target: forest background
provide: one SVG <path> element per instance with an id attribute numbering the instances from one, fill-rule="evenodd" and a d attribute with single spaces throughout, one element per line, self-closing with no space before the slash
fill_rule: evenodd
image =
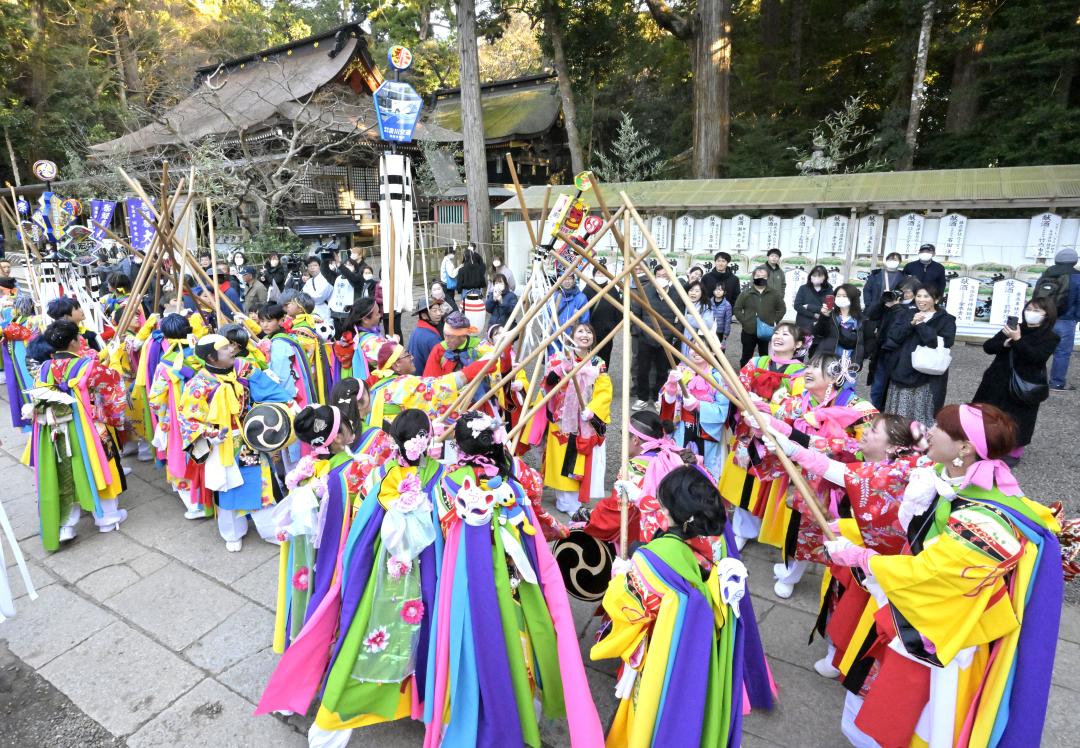
<path id="1" fill-rule="evenodd" d="M 955 168 L 1079 162 L 1080 154 L 1080 4 L 1077 0 L 854 0 L 487 0 L 476 3 L 481 80 L 510 78 L 558 68 L 573 98 L 580 163 L 592 165 L 611 147 L 627 114 L 642 142 L 654 145 L 664 166 L 653 177 L 790 175 L 810 148 L 810 131 L 858 97 L 848 114 L 866 146 L 858 156 L 837 169 Z M 0 0 L 0 181 L 34 181 L 28 166 L 41 157 L 64 165 L 83 157 L 87 145 L 133 130 L 189 92 L 194 68 L 307 36 L 350 20 L 368 19 L 375 60 L 382 65 L 390 43 L 410 45 L 417 61 L 407 77 L 423 95 L 459 83 L 457 3 L 450 0 L 402 0 L 379 3 L 315 0 Z M 720 100 L 695 113 L 695 76 L 721 79 Z M 712 162 L 704 165 L 694 161 L 695 126 L 713 129 Z M 925 87 L 912 91 L 923 64 Z"/>

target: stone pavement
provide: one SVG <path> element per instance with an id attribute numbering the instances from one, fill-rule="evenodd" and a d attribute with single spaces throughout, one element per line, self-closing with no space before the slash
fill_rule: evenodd
<path id="1" fill-rule="evenodd" d="M 85 714 L 122 743 L 139 748 L 158 746 L 303 746 L 309 718 L 252 717 L 255 705 L 276 658 L 270 650 L 278 549 L 250 536 L 241 553 L 227 554 L 212 522 L 183 520 L 181 503 L 163 488 L 163 477 L 148 464 L 136 463 L 123 502 L 131 514 L 118 533 L 99 534 L 86 516 L 79 525 L 79 537 L 60 552 L 46 556 L 38 536 L 32 471 L 17 463 L 26 437 L 0 426 L 0 494 L 30 564 L 40 599 L 17 599 L 18 617 L 0 625 L 0 656 L 4 639 L 11 654 L 62 694 L 61 714 Z M 771 714 L 753 714 L 744 722 L 747 746 L 844 746 L 839 730 L 843 691 L 814 673 L 811 664 L 824 652 L 822 643 L 805 646 L 815 610 L 818 575 L 810 574 L 789 601 L 776 600 L 771 591 L 774 550 L 752 544 L 747 550 L 750 584 L 767 654 L 780 689 L 780 704 Z M 1069 605 L 1063 618 L 1044 746 L 1076 745 L 1080 727 L 1080 611 Z M 398 722 L 357 731 L 350 745 L 378 744 L 383 748 L 420 745 L 422 732 L 416 723 Z M 587 663 L 594 696 L 603 720 L 614 714 L 613 663 Z M 585 652 L 595 627 L 589 606 L 574 604 Z M 547 724 L 543 732 L 545 745 L 564 746 L 570 743 L 563 724 Z M 21 745 L 85 745 L 84 741 L 59 738 L 52 741 L 22 741 Z M 17 724 L 24 714 L 0 712 L 0 726 Z M 0 669 L 0 696 L 4 690 L 9 668 Z M 17 592 L 23 588 L 13 568 L 8 573 Z M 0 727 L 0 745 L 20 745 L 4 741 L 5 727 Z"/>

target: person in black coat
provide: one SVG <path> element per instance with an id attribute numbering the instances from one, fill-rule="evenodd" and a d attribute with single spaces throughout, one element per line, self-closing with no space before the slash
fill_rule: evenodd
<path id="1" fill-rule="evenodd" d="M 919 259 L 908 263 L 904 268 L 903 273 L 919 281 L 924 287 L 933 288 L 937 297 L 943 296 L 946 290 L 946 278 L 945 269 L 943 265 L 933 260 L 936 249 L 934 245 L 928 243 L 921 246 L 919 250 Z"/>
<path id="2" fill-rule="evenodd" d="M 939 346 L 938 338 L 942 339 L 946 348 L 953 347 L 956 333 L 956 318 L 939 306 L 941 294 L 931 287 L 920 287 L 915 293 L 915 307 L 898 315 L 882 348 L 896 352 L 895 363 L 890 372 L 890 382 L 884 411 L 921 421 L 926 426 L 934 425 L 936 412 L 943 406 L 947 387 L 948 370 L 941 374 L 928 374 L 914 369 L 912 355 L 918 346 L 935 349 Z"/>
<path id="3" fill-rule="evenodd" d="M 457 287 L 463 298 L 466 293 L 477 293 L 482 299 L 486 290 L 486 278 L 485 267 L 482 259 L 478 253 L 470 247 L 465 253 L 465 262 L 459 270 L 457 277 Z"/>
<path id="4" fill-rule="evenodd" d="M 884 411 L 891 368 L 895 364 L 896 352 L 885 347 L 890 334 L 890 328 L 902 318 L 904 312 L 914 307 L 914 290 L 919 287 L 918 281 L 906 276 L 899 288 L 890 292 L 883 292 L 877 301 L 867 307 L 864 316 L 866 323 L 863 340 L 865 354 L 870 360 L 867 382 L 870 386 L 870 400 L 879 411 Z"/>
<path id="5" fill-rule="evenodd" d="M 812 332 L 824 308 L 826 296 L 833 295 L 833 288 L 828 282 L 828 272 L 822 265 L 815 265 L 810 272 L 807 282 L 798 288 L 794 301 L 794 306 L 796 313 L 795 323 L 806 333 Z"/>
<path id="6" fill-rule="evenodd" d="M 1055 305 L 1043 299 L 1033 299 L 1025 306 L 1022 319 L 1016 328 L 1005 327 L 983 344 L 984 351 L 995 357 L 984 374 L 972 401 L 994 405 L 1011 415 L 1017 425 L 1019 452 L 1032 441 L 1040 403 L 1029 404 L 1020 402 L 1010 395 L 1010 382 L 1014 371 L 1025 380 L 1031 382 L 1048 382 L 1046 367 L 1060 339 L 1053 329 L 1057 318 Z M 1014 459 L 1019 457 L 1018 453 L 1013 454 Z"/>
<path id="7" fill-rule="evenodd" d="M 732 257 L 726 252 L 720 251 L 715 254 L 713 269 L 701 277 L 701 281 L 703 289 L 703 297 L 709 299 L 713 298 L 715 286 L 720 285 L 724 286 L 724 296 L 733 308 L 741 290 L 741 283 L 736 274 L 728 269 Z"/>
<path id="8" fill-rule="evenodd" d="M 864 357 L 864 321 L 861 309 L 859 289 L 850 284 L 842 284 L 835 289 L 835 309 L 822 311 L 813 329 L 814 340 L 810 355 L 831 354 L 841 357 L 846 354 L 851 362 L 860 368 Z"/>
<path id="9" fill-rule="evenodd" d="M 612 289 L 609 293 L 592 307 L 590 313 L 590 322 L 598 339 L 603 339 L 616 327 L 622 322 L 623 316 L 621 309 L 617 309 L 611 300 L 621 304 L 622 296 L 618 289 Z M 613 337 L 598 353 L 609 367 L 614 340 Z M 606 286 L 610 280 L 602 273 L 597 270 L 594 274 L 595 282 L 601 286 Z M 599 293 L 591 286 L 586 286 L 583 292 L 590 302 Z"/>
<path id="10" fill-rule="evenodd" d="M 278 292 L 285 290 L 286 275 L 287 277 L 286 269 L 281 262 L 281 256 L 277 253 L 271 253 L 265 262 L 263 270 L 265 277 L 264 283 L 269 290 L 272 285 L 276 285 Z"/>

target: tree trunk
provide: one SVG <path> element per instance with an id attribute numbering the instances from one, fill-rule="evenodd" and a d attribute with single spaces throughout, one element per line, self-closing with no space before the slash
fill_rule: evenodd
<path id="1" fill-rule="evenodd" d="M 117 40 L 117 56 L 120 63 L 123 82 L 128 97 L 132 97 L 137 103 L 142 104 L 146 103 L 138 67 L 138 61 L 131 35 L 129 17 L 129 11 L 125 8 L 118 11 L 114 20 L 115 35 Z"/>
<path id="2" fill-rule="evenodd" d="M 970 131 L 974 124 L 978 111 L 978 69 L 987 31 L 984 24 L 980 29 L 973 43 L 959 50 L 954 59 L 953 74 L 950 89 L 950 95 L 947 108 L 945 128 L 946 132 L 958 134 Z"/>
<path id="3" fill-rule="evenodd" d="M 15 186 L 17 187 L 21 186 L 21 180 L 16 155 L 10 135 L 9 128 L 5 126 L 3 129 L 4 138 L 12 170 Z"/>
<path id="4" fill-rule="evenodd" d="M 47 71 L 46 56 L 46 33 L 48 21 L 45 4 L 45 0 L 35 0 L 29 19 L 31 28 L 30 39 L 30 79 L 28 91 L 28 96 L 30 103 L 36 114 L 41 114 L 44 108 Z"/>
<path id="5" fill-rule="evenodd" d="M 489 254 L 486 250 L 491 235 L 486 153 L 481 103 L 476 23 L 475 0 L 456 0 L 458 37 L 461 77 L 462 130 L 464 137 L 464 158 L 469 216 L 469 226 L 470 238 L 485 255 Z"/>
<path id="6" fill-rule="evenodd" d="M 898 166 L 898 170 L 908 170 L 912 168 L 917 144 L 919 125 L 926 96 L 926 85 L 925 80 L 930 44 L 930 38 L 936 4 L 935 0 L 929 0 L 924 4 L 916 54 L 909 115 L 905 137 L 905 153 Z"/>
<path id="7" fill-rule="evenodd" d="M 571 82 L 570 73 L 565 54 L 562 29 L 560 23 L 557 0 L 546 0 L 544 4 L 544 28 L 551 42 L 553 49 L 554 66 L 556 71 L 562 105 L 564 122 L 570 154 L 572 170 L 574 175 L 581 173 L 586 169 L 581 147 L 576 106 Z"/>
<path id="8" fill-rule="evenodd" d="M 804 9 L 803 0 L 792 0 L 790 5 L 791 11 L 790 23 L 791 49 L 791 57 L 790 80 L 797 85 L 801 83 L 803 43 Z"/>
<path id="9" fill-rule="evenodd" d="M 730 74 L 732 58 L 730 0 L 701 0 L 698 4 L 698 14 L 695 32 L 690 41 L 693 82 L 693 177 L 698 178 L 717 178 L 727 175 L 730 121 Z"/>
<path id="10" fill-rule="evenodd" d="M 112 30 L 112 34 L 114 45 L 114 57 L 119 79 L 119 85 L 117 89 L 119 99 L 124 109 L 128 108 L 127 93 L 127 88 L 124 76 L 124 62 L 119 39 L 119 35 L 115 23 Z"/>
<path id="11" fill-rule="evenodd" d="M 428 0 L 423 0 L 419 4 L 418 11 L 419 15 L 418 24 L 418 39 L 422 42 L 427 41 L 430 35 L 431 24 L 432 4 Z"/>
<path id="12" fill-rule="evenodd" d="M 780 0 L 761 0 L 760 9 L 760 38 L 763 49 L 759 65 L 759 71 L 767 80 L 775 80 L 778 76 L 779 59 L 782 46 L 781 31 L 782 21 Z"/>

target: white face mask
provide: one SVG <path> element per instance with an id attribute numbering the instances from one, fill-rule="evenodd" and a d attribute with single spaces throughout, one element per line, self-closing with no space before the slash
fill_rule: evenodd
<path id="1" fill-rule="evenodd" d="M 889 270 L 896 270 L 899 266 L 899 261 L 895 260 L 887 260 L 884 264 L 885 268 Z"/>
<path id="2" fill-rule="evenodd" d="M 812 285 L 816 288 L 820 288 L 824 282 L 824 279 L 817 277 L 812 277 L 811 280 Z"/>
<path id="3" fill-rule="evenodd" d="M 374 276 L 370 273 L 364 273 L 363 276 L 364 280 L 371 280 Z"/>
<path id="4" fill-rule="evenodd" d="M 657 281 L 658 286 L 662 289 L 665 289 L 670 286 L 670 281 L 665 278 L 658 278 Z"/>
<path id="5" fill-rule="evenodd" d="M 850 299 L 843 297 L 836 297 L 834 300 L 835 306 L 840 309 L 847 309 L 850 307 L 851 303 Z"/>
<path id="6" fill-rule="evenodd" d="M 1045 313 L 1040 311 L 1029 310 L 1024 312 L 1024 319 L 1027 325 L 1034 327 L 1041 325 L 1045 318 Z"/>
<path id="7" fill-rule="evenodd" d="M 493 286 L 495 292 L 502 293 L 504 290 L 504 285 L 500 283 L 498 283 Z"/>
<path id="8" fill-rule="evenodd" d="M 924 263 L 928 263 L 932 261 L 934 255 L 930 253 L 919 253 L 919 260 Z"/>

